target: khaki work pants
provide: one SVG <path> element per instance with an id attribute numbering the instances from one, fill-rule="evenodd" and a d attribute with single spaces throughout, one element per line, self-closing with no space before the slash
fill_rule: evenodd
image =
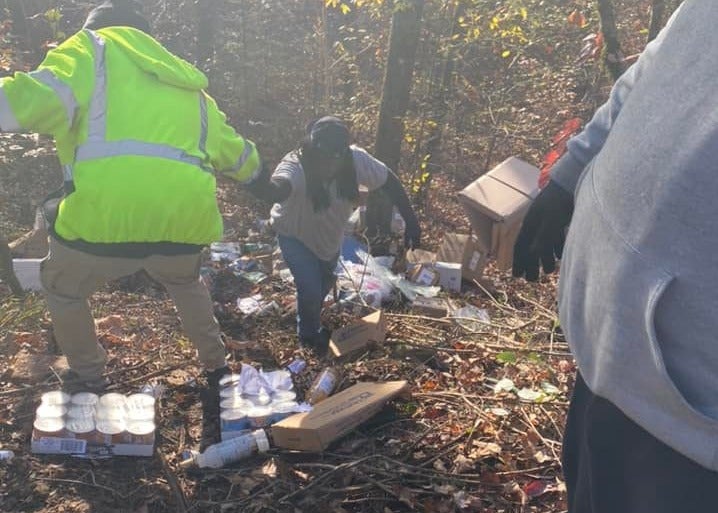
<path id="1" fill-rule="evenodd" d="M 108 281 L 127 276 L 144 269 L 152 278 L 164 285 L 174 302 L 186 333 L 198 351 L 200 360 L 207 370 L 213 370 L 225 365 L 225 349 L 221 338 L 219 325 L 213 314 L 213 306 L 208 290 L 199 280 L 200 254 L 170 256 L 154 255 L 144 258 L 100 257 L 70 248 L 51 237 L 49 253 L 41 264 L 41 281 L 46 293 L 48 308 L 51 314 L 56 341 L 67 358 L 70 368 L 83 379 L 92 380 L 99 378 L 103 373 L 106 361 L 106 353 L 97 340 L 94 321 L 89 307 L 88 298 Z"/>

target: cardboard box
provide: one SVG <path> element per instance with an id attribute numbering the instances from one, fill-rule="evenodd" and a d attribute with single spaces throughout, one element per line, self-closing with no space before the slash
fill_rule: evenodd
<path id="1" fill-rule="evenodd" d="M 513 156 L 506 160 L 459 192 L 459 199 L 464 207 L 481 246 L 495 258 L 498 268 L 504 270 L 511 267 L 513 255 L 513 245 L 519 232 L 522 220 L 531 203 L 539 192 L 538 181 L 540 169 Z"/>
<path id="2" fill-rule="evenodd" d="M 462 263 L 444 262 L 436 262 L 435 264 L 435 269 L 439 275 L 439 285 L 445 290 L 456 292 L 461 292 Z"/>
<path id="3" fill-rule="evenodd" d="M 418 296 L 412 303 L 412 312 L 417 315 L 438 318 L 442 318 L 448 316 L 448 304 L 444 298 L 429 298 Z"/>
<path id="4" fill-rule="evenodd" d="M 408 279 L 412 282 L 424 286 L 433 286 L 438 284 L 440 280 L 439 272 L 435 268 L 435 264 L 413 264 L 413 266 L 408 274 Z"/>
<path id="5" fill-rule="evenodd" d="M 469 281 L 481 278 L 486 262 L 486 252 L 481 246 L 476 238 L 471 236 L 453 233 L 447 233 L 444 237 L 442 244 L 437 255 L 438 260 L 444 262 L 457 262 L 462 264 L 462 278 Z"/>
<path id="6" fill-rule="evenodd" d="M 381 309 L 364 317 L 356 324 L 337 329 L 332 332 L 329 345 L 331 351 L 336 358 L 341 358 L 352 354 L 364 348 L 371 342 L 383 342 L 386 336 L 386 322 L 384 314 Z"/>
<path id="7" fill-rule="evenodd" d="M 24 290 L 35 291 L 42 291 L 43 289 L 40 279 L 40 265 L 43 258 L 29 258 L 27 259 L 13 259 L 13 270 L 21 286 Z"/>
<path id="8" fill-rule="evenodd" d="M 437 256 L 435 253 L 424 250 L 418 249 L 407 250 L 406 255 L 407 271 L 411 271 L 414 266 L 425 264 L 429 265 L 433 265 L 436 260 Z"/>
<path id="9" fill-rule="evenodd" d="M 359 383 L 317 404 L 311 412 L 297 414 L 287 418 L 272 426 L 271 430 L 274 444 L 285 449 L 305 451 L 321 451 L 327 448 L 332 442 L 345 435 L 380 411 L 387 402 L 408 389 L 408 383 L 404 381 L 391 381 L 393 382 L 373 383 L 365 382 Z"/>

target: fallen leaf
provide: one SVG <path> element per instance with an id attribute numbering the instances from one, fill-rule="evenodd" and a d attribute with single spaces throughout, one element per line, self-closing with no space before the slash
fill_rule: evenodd
<path id="1" fill-rule="evenodd" d="M 475 466 L 475 460 L 468 458 L 461 454 L 460 454 L 455 457 L 452 472 L 460 474 L 462 473 L 466 473 L 470 470 L 473 470 Z"/>
<path id="2" fill-rule="evenodd" d="M 492 456 L 496 456 L 500 455 L 502 451 L 501 447 L 497 444 L 492 442 L 483 442 L 478 440 L 474 440 L 473 445 L 474 449 L 470 453 L 469 457 L 473 459 L 477 460 Z"/>
<path id="3" fill-rule="evenodd" d="M 523 491 L 529 498 L 533 498 L 543 494 L 546 491 L 547 485 L 546 481 L 542 480 L 534 480 L 523 486 Z"/>
<path id="4" fill-rule="evenodd" d="M 97 320 L 95 323 L 98 330 L 108 330 L 112 328 L 122 327 L 123 323 L 123 318 L 119 315 L 111 315 Z"/>

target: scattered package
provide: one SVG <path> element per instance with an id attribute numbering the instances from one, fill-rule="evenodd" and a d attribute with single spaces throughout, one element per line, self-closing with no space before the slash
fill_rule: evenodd
<path id="1" fill-rule="evenodd" d="M 483 274 L 483 270 L 486 263 L 486 257 L 485 252 L 481 247 L 477 238 L 473 236 L 464 235 L 453 233 L 446 233 L 444 237 L 437 255 L 437 260 L 443 262 L 461 263 L 462 278 L 469 281 L 480 279 Z"/>
<path id="2" fill-rule="evenodd" d="M 429 317 L 440 318 L 446 317 L 448 313 L 448 304 L 446 300 L 442 298 L 431 298 L 417 297 L 412 303 L 412 312 L 415 314 Z"/>
<path id="3" fill-rule="evenodd" d="M 305 451 L 322 451 L 332 442 L 345 435 L 380 411 L 387 402 L 408 390 L 408 385 L 406 381 L 377 382 L 364 382 L 358 383 L 320 402 L 310 412 L 293 415 L 272 426 L 271 431 L 273 441 L 276 446 L 285 449 Z"/>
<path id="4" fill-rule="evenodd" d="M 337 329 L 332 332 L 330 340 L 329 347 L 334 356 L 338 358 L 342 358 L 351 355 L 364 348 L 371 342 L 376 342 L 380 343 L 384 341 L 386 336 L 386 322 L 384 314 L 381 309 L 360 319 L 358 323 Z"/>
<path id="5" fill-rule="evenodd" d="M 38 454 L 48 454 L 152 456 L 155 442 L 155 397 L 149 394 L 139 393 L 128 396 L 116 393 L 109 393 L 99 396 L 93 393 L 83 392 L 70 395 L 61 391 L 53 391 L 44 394 L 35 416 L 31 441 L 31 452 Z"/>
<path id="6" fill-rule="evenodd" d="M 220 381 L 220 414 L 221 436 L 222 440 L 226 440 L 240 436 L 248 429 L 257 429 L 269 426 L 295 413 L 306 411 L 312 407 L 305 404 L 299 404 L 296 399 L 290 372 L 281 370 L 265 373 L 256 369 L 250 365 L 242 364 L 241 372 L 223 377 Z"/>

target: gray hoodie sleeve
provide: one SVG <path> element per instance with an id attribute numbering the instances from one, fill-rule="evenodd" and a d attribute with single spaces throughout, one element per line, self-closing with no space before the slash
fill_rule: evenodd
<path id="1" fill-rule="evenodd" d="M 623 105 L 629 96 L 635 83 L 640 79 L 643 69 L 652 61 L 681 6 L 679 6 L 668 21 L 665 27 L 653 41 L 649 43 L 637 61 L 617 80 L 612 89 L 608 100 L 597 110 L 592 118 L 581 132 L 567 142 L 567 152 L 556 162 L 551 171 L 551 179 L 570 192 L 574 192 L 581 173 L 587 164 L 600 152 Z"/>

